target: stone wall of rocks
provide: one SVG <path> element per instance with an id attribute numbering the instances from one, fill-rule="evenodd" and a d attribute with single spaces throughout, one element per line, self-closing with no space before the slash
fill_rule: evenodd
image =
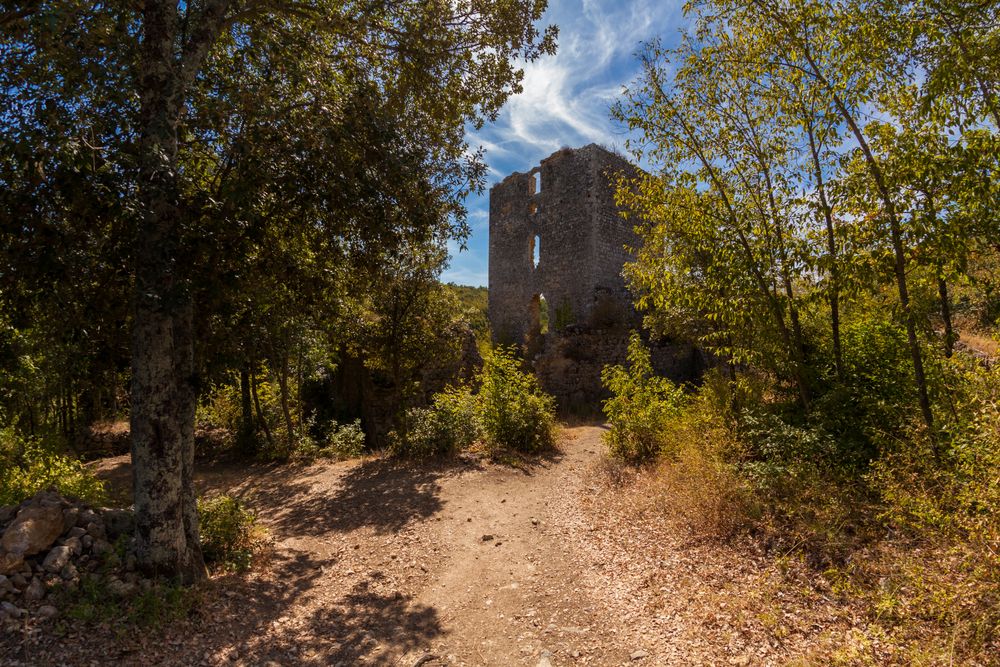
<path id="1" fill-rule="evenodd" d="M 534 359 L 534 367 L 542 389 L 556 397 L 561 412 L 573 414 L 591 414 L 599 412 L 602 401 L 610 396 L 601 384 L 601 372 L 606 365 L 626 364 L 630 331 L 624 328 L 598 330 L 576 327 L 572 327 L 559 333 L 545 336 L 542 350 Z M 689 344 L 646 341 L 650 348 L 652 364 L 656 372 L 678 383 L 698 381 L 707 364 L 707 359 L 699 349 Z"/>
<path id="2" fill-rule="evenodd" d="M 631 222 L 622 218 L 614 201 L 613 179 L 620 173 L 633 174 L 637 171 L 625 159 L 593 143 L 580 149 L 562 149 L 542 161 L 538 167 L 526 173 L 513 173 L 490 190 L 489 246 L 489 319 L 497 342 L 522 344 L 538 334 L 539 315 L 538 308 L 539 297 L 544 296 L 547 305 L 550 330 L 576 325 L 590 325 L 596 315 L 600 321 L 632 319 L 632 309 L 621 272 L 629 256 L 625 246 L 636 243 Z"/>
<path id="3" fill-rule="evenodd" d="M 112 544 L 122 535 L 131 534 L 134 529 L 134 519 L 131 511 L 118 509 L 95 509 L 81 503 L 72 501 L 53 491 L 43 491 L 16 506 L 0 506 L 0 626 L 31 612 L 44 617 L 55 616 L 59 611 L 50 604 L 44 604 L 55 589 L 76 589 L 83 574 L 97 569 L 117 558 Z M 122 588 L 118 592 L 124 595 L 138 586 L 138 575 L 133 573 L 122 578 L 110 577 L 108 586 Z M 133 563 L 124 564 L 126 571 L 135 569 Z"/>

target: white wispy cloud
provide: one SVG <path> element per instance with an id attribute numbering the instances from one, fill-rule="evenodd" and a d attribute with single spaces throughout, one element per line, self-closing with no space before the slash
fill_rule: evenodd
<path id="1" fill-rule="evenodd" d="M 525 64 L 524 92 L 512 98 L 494 126 L 494 144 L 502 145 L 509 155 L 512 145 L 521 145 L 521 152 L 550 152 L 564 145 L 577 145 L 593 141 L 608 143 L 615 139 L 608 113 L 610 104 L 619 94 L 622 86 L 634 77 L 636 66 L 633 55 L 643 41 L 672 30 L 679 18 L 680 1 L 655 3 L 643 0 L 625 4 L 611 0 L 579 0 L 553 3 L 545 19 L 560 26 L 559 50 L 556 56 Z"/>
<path id="2" fill-rule="evenodd" d="M 469 135 L 471 147 L 485 147 L 489 178 L 495 183 L 513 171 L 525 171 L 562 146 L 578 147 L 593 142 L 621 148 L 625 138 L 609 117 L 610 107 L 639 71 L 634 55 L 642 42 L 658 36 L 667 41 L 673 38 L 683 22 L 681 16 L 682 0 L 635 0 L 629 3 L 618 0 L 551 0 L 542 25 L 555 24 L 560 28 L 558 54 L 524 65 L 523 92 L 511 98 L 496 121 Z M 453 253 L 452 264 L 444 279 L 476 285 L 486 285 L 488 193 L 467 200 L 472 230 L 467 252 Z"/>

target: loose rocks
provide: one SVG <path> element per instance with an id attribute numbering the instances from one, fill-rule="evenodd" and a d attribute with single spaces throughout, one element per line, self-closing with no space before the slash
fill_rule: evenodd
<path id="1" fill-rule="evenodd" d="M 83 573 L 96 570 L 103 563 L 115 565 L 117 558 L 110 540 L 130 534 L 134 529 L 134 516 L 130 510 L 114 509 L 96 510 L 76 501 L 71 501 L 52 490 L 41 492 L 16 506 L 0 506 L 0 620 L 19 619 L 26 613 L 23 607 L 54 599 L 48 595 L 53 587 L 76 588 Z M 58 610 L 50 604 L 42 604 L 32 615 L 49 619 L 58 614 Z M 136 584 L 119 582 L 122 594 L 136 591 Z"/>
<path id="2" fill-rule="evenodd" d="M 44 560 L 42 566 L 45 571 L 52 573 L 58 573 L 68 564 L 73 550 L 67 546 L 53 547 Z"/>
<path id="3" fill-rule="evenodd" d="M 22 508 L 17 514 L 14 520 L 4 531 L 0 543 L 0 551 L 7 555 L 6 563 L 12 563 L 17 559 L 35 555 L 49 548 L 63 531 L 63 514 L 58 504 L 54 506 L 38 504 L 33 504 Z M 16 571 L 17 566 L 9 571 Z"/>

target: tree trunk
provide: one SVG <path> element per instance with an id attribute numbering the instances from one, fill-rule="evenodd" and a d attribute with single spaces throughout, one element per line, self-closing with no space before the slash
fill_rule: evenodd
<path id="1" fill-rule="evenodd" d="M 255 427 L 250 382 L 250 372 L 247 363 L 244 363 L 240 370 L 241 417 L 239 432 L 239 445 L 241 450 L 248 455 L 255 452 Z"/>
<path id="2" fill-rule="evenodd" d="M 941 311 L 944 327 L 945 356 L 950 358 L 953 353 L 954 347 L 957 337 L 954 332 L 951 314 L 947 284 L 944 278 L 938 277 L 937 281 L 940 300 Z"/>
<path id="3" fill-rule="evenodd" d="M 296 394 L 298 398 L 297 411 L 298 423 L 304 427 L 305 423 L 305 403 L 302 399 L 303 393 L 303 371 L 304 349 L 304 335 L 300 331 L 296 368 Z"/>
<path id="4" fill-rule="evenodd" d="M 66 398 L 68 420 L 67 427 L 67 436 L 72 437 L 75 433 L 76 426 L 74 410 L 74 406 L 72 388 L 72 383 L 68 386 Z"/>
<path id="5" fill-rule="evenodd" d="M 60 383 L 57 400 L 57 408 L 60 432 L 64 435 L 68 435 L 67 428 L 67 419 L 65 407 L 65 395 L 62 387 Z"/>
<path id="6" fill-rule="evenodd" d="M 275 444 L 266 419 L 262 411 L 257 390 L 257 386 L 255 373 L 251 369 L 250 376 L 250 381 L 251 393 L 257 416 L 257 421 L 264 433 L 267 442 L 270 449 L 274 452 Z"/>
<path id="7" fill-rule="evenodd" d="M 187 584 L 207 576 L 199 541 L 197 510 L 193 484 L 195 406 L 192 299 L 179 260 L 180 234 L 176 163 L 177 147 L 177 126 L 180 116 L 179 74 L 175 59 L 176 4 L 162 0 L 147 0 L 143 7 L 143 32 L 139 56 L 140 137 L 139 142 L 139 191 L 142 214 L 137 232 L 134 259 L 131 426 L 137 557 L 140 568 L 148 573 L 174 577 Z"/>
<path id="8" fill-rule="evenodd" d="M 206 574 L 198 536 L 196 500 L 193 485 L 195 393 L 193 383 L 192 305 L 177 294 L 154 295 L 149 288 L 154 276 L 169 282 L 171 277 L 162 264 L 155 261 L 137 262 L 137 295 L 134 319 L 132 367 L 133 373 L 131 427 L 134 492 L 136 519 L 137 557 L 141 568 L 149 573 L 177 577 L 184 583 L 195 582 Z"/>
<path id="9" fill-rule="evenodd" d="M 774 321 L 786 350 L 793 350 L 791 336 L 784 319 L 784 312 L 776 295 L 776 291 L 769 287 L 746 236 L 741 227 L 724 183 L 717 175 L 715 167 L 707 157 L 691 125 L 678 113 L 677 122 L 690 142 L 691 147 L 699 161 L 707 171 L 711 180 L 717 188 L 729 215 L 735 232 L 746 257 L 752 275 L 774 318 Z M 794 369 L 795 381 L 803 406 L 808 410 L 809 402 L 809 395 L 802 367 L 796 363 Z M 660 89 L 658 100 L 668 103 L 666 94 Z"/>
<path id="10" fill-rule="evenodd" d="M 808 114 L 804 114 L 807 118 L 807 131 L 820 204 L 824 218 L 828 253 L 830 257 L 830 278 L 829 303 L 831 311 L 831 329 L 835 368 L 838 379 L 843 381 L 844 377 L 840 331 L 840 315 L 839 308 L 840 282 L 836 239 L 832 211 L 826 193 L 818 147 L 815 140 L 814 129 L 812 123 L 808 118 Z"/>
<path id="11" fill-rule="evenodd" d="M 288 357 L 287 350 L 283 350 L 279 356 L 278 370 L 279 397 L 286 428 L 288 446 L 292 447 L 295 440 L 295 434 L 294 423 L 291 415 L 288 385 L 289 374 L 288 367 Z"/>

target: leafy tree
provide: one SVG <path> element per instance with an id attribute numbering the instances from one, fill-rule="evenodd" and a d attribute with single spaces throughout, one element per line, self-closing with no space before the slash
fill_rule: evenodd
<path id="1" fill-rule="evenodd" d="M 709 322 L 699 337 L 710 347 L 738 361 L 758 361 L 793 378 L 803 406 L 809 406 L 809 389 L 805 369 L 805 346 L 799 314 L 800 300 L 793 283 L 806 248 L 795 234 L 794 198 L 787 167 L 787 136 L 773 123 L 777 113 L 772 97 L 749 89 L 746 77 L 724 54 L 737 44 L 721 33 L 696 46 L 689 40 L 672 52 L 653 44 L 643 56 L 643 80 L 614 111 L 617 117 L 634 129 L 641 129 L 653 147 L 647 150 L 648 157 L 666 165 L 657 178 L 646 179 L 638 190 L 619 188 L 619 201 L 654 224 L 641 232 L 645 243 L 637 266 L 629 269 L 634 287 L 654 300 L 639 305 L 655 305 L 656 293 L 663 293 L 668 300 L 685 304 L 692 314 Z M 667 75 L 676 60 L 678 67 L 671 81 Z M 767 339 L 777 340 L 777 346 L 769 347 Z"/>
<path id="2" fill-rule="evenodd" d="M 273 236 L 312 253 L 304 258 L 320 274 L 340 259 L 363 261 L 406 236 L 426 238 L 443 225 L 464 225 L 461 195 L 481 186 L 484 170 L 478 155 L 466 159 L 464 128 L 494 116 L 509 94 L 519 91 L 520 73 L 513 59 L 531 60 L 554 50 L 554 27 L 541 34 L 534 28 L 545 2 L 369 3 L 208 0 L 184 3 L 151 0 L 137 7 L 130 3 L 30 2 L 3 11 L 0 44 L 3 138 L 1 154 L 5 256 L 25 291 L 42 292 L 40 281 L 29 281 L 12 247 L 20 236 L 41 247 L 43 229 L 92 230 L 96 238 L 121 240 L 111 255 L 131 301 L 131 409 L 138 555 L 142 568 L 190 581 L 204 575 L 192 478 L 194 409 L 200 381 L 196 345 L 217 304 L 229 304 L 229 313 L 246 312 L 248 304 L 233 304 L 255 280 L 243 273 Z M 45 275 L 62 284 L 66 277 L 54 269 Z"/>
<path id="3" fill-rule="evenodd" d="M 474 287 L 447 283 L 446 287 L 448 291 L 452 292 L 462 308 L 462 318 L 468 322 L 475 333 L 480 346 L 488 346 L 491 339 L 487 310 L 488 291 L 486 287 Z"/>
<path id="4" fill-rule="evenodd" d="M 954 339 L 947 282 L 968 279 L 968 259 L 988 245 L 998 227 L 994 213 L 995 133 L 989 126 L 994 98 L 985 47 L 996 39 L 996 20 L 981 3 L 961 17 L 965 3 L 889 3 L 861 0 L 835 4 L 793 0 L 707 0 L 688 3 L 696 25 L 678 48 L 667 51 L 654 42 L 641 54 L 642 74 L 615 109 L 614 116 L 642 135 L 631 147 L 658 167 L 659 173 L 619 189 L 619 199 L 636 215 L 643 244 L 627 274 L 651 323 L 667 330 L 679 324 L 717 354 L 763 367 L 795 382 L 801 404 L 808 410 L 819 369 L 812 367 L 813 346 L 801 318 L 820 298 L 826 303 L 836 376 L 846 381 L 841 325 L 845 301 L 880 289 L 885 276 L 891 277 L 906 339 L 921 416 L 929 431 L 935 425 L 921 335 L 930 329 L 928 315 L 913 298 L 914 280 L 929 272 L 936 284 L 948 352 Z M 942 54 L 961 52 L 945 64 Z"/>

